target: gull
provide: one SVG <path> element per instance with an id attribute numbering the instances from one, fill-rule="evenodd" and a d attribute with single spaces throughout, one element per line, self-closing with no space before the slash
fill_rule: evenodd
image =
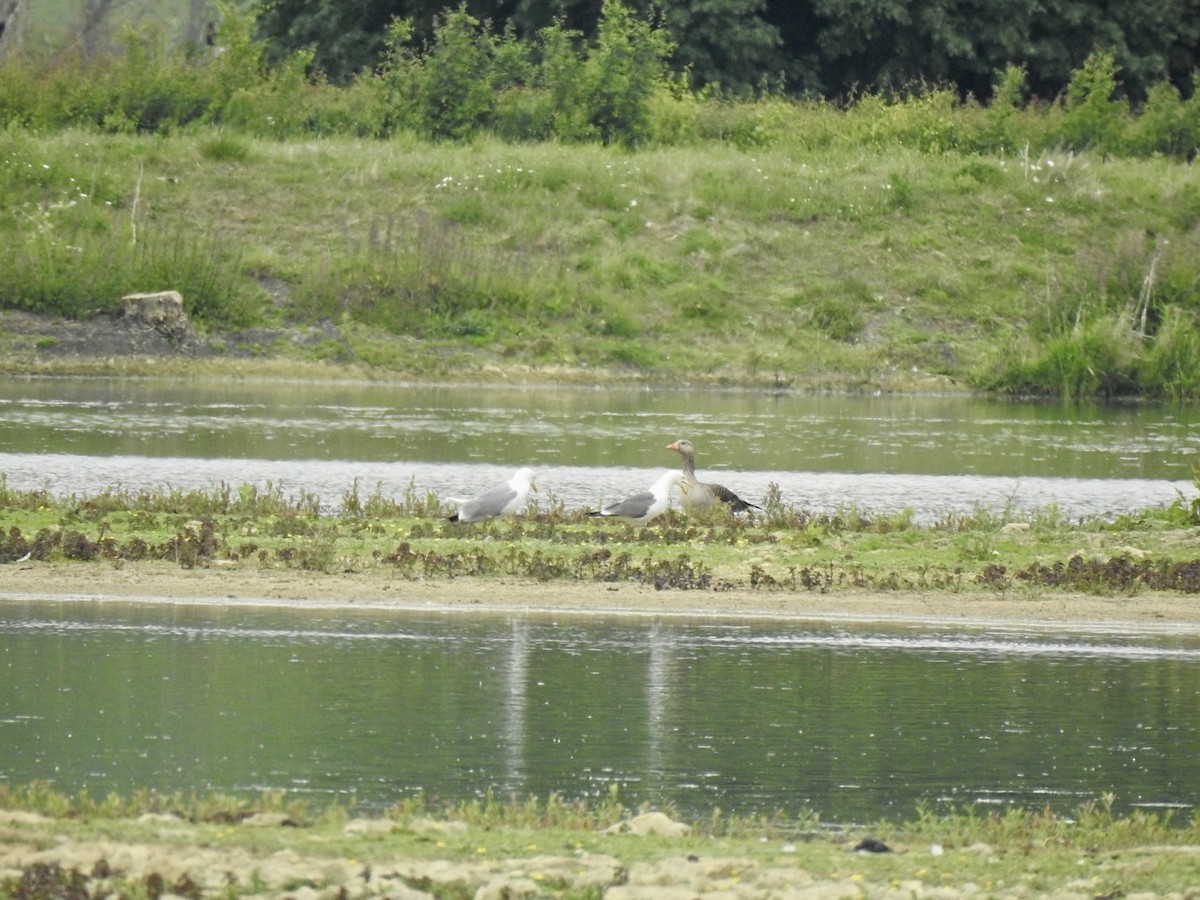
<path id="1" fill-rule="evenodd" d="M 668 509 L 670 500 L 670 488 L 675 485 L 681 485 L 682 491 L 683 473 L 675 470 L 663 474 L 649 489 L 608 505 L 597 511 L 589 512 L 590 517 L 614 517 L 641 523 L 649 522 Z"/>
<path id="2" fill-rule="evenodd" d="M 695 474 L 695 455 L 694 446 L 690 440 L 680 439 L 666 447 L 682 455 L 682 483 L 681 488 L 685 509 L 709 508 L 718 502 L 726 504 L 732 512 L 740 512 L 752 509 L 762 509 L 762 507 L 744 500 L 723 485 L 698 481 Z"/>
<path id="3" fill-rule="evenodd" d="M 466 523 L 477 522 L 492 518 L 511 515 L 523 507 L 531 490 L 536 491 L 536 486 L 533 482 L 533 470 L 528 467 L 521 467 L 507 482 L 489 489 L 474 498 L 464 500 L 452 498 L 450 502 L 458 504 L 459 509 L 448 517 L 448 521 Z"/>

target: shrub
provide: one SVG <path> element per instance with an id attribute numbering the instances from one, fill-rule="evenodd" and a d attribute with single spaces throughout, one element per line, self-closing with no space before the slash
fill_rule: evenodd
<path id="1" fill-rule="evenodd" d="M 1138 156 L 1162 154 L 1178 158 L 1192 158 L 1200 147 L 1200 93 L 1195 92 L 1186 102 L 1182 100 L 1178 90 L 1168 83 L 1162 82 L 1151 87 L 1143 110 L 1131 129 L 1129 149 Z M 1200 74 L 1196 79 L 1196 88 L 1200 90 Z"/>
<path id="2" fill-rule="evenodd" d="M 490 78 L 495 51 L 492 40 L 483 30 L 480 22 L 461 7 L 444 15 L 437 26 L 435 43 L 424 59 L 420 99 L 422 130 L 435 138 L 463 139 L 471 137 L 490 123 L 495 101 Z"/>
<path id="3" fill-rule="evenodd" d="M 644 20 L 639 19 L 616 0 L 604 0 L 597 40 L 586 67 L 586 100 L 589 120 L 603 143 L 644 144 L 650 137 L 649 100 L 666 81 L 666 61 L 673 48 L 669 38 Z"/>
<path id="4" fill-rule="evenodd" d="M 1073 72 L 1067 91 L 1064 120 L 1062 125 L 1064 137 L 1070 146 L 1076 149 L 1093 149 L 1103 153 L 1118 152 L 1121 148 L 1128 107 L 1126 103 L 1115 98 L 1118 68 L 1112 52 L 1098 51 L 1089 55 L 1082 66 Z"/>

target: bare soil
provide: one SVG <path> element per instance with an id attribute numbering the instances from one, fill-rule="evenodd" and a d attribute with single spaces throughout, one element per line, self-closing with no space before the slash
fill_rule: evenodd
<path id="1" fill-rule="evenodd" d="M 110 563 L 28 562 L 0 567 L 0 598 L 261 605 L 278 604 L 457 612 L 611 616 L 664 616 L 882 621 L 917 621 L 971 625 L 1002 621 L 1047 626 L 1126 626 L 1133 631 L 1200 631 L 1200 597 L 1160 593 L 1102 596 L 1049 592 L 1010 594 L 891 591 L 883 592 L 836 591 L 828 593 L 741 589 L 725 591 L 661 591 L 642 585 L 462 578 L 424 581 L 401 579 L 384 569 L 326 574 L 281 568 L 228 566 L 188 569 L 162 562 Z"/>

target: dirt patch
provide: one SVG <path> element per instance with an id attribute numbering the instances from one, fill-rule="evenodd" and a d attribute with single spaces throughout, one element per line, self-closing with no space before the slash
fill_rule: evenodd
<path id="1" fill-rule="evenodd" d="M 165 328 L 140 318 L 117 313 L 99 312 L 87 320 L 66 319 L 20 311 L 0 311 L 0 348 L 7 354 L 17 354 L 45 362 L 78 359 L 110 360 L 119 358 L 214 359 L 225 357 L 259 358 L 288 348 L 327 343 L 339 345 L 339 358 L 348 362 L 352 355 L 342 332 L 332 324 L 294 329 L 249 329 L 232 332 L 200 332 L 190 326 Z"/>
<path id="2" fill-rule="evenodd" d="M 164 562 L 127 563 L 117 568 L 109 563 L 23 562 L 0 567 L 0 598 L 236 604 L 279 604 L 483 613 L 487 612 L 601 616 L 665 616 L 872 621 L 915 621 L 969 625 L 1001 621 L 1053 627 L 1060 624 L 1121 626 L 1140 631 L 1200 631 L 1200 597 L 1153 593 L 1125 596 L 1096 596 L 1049 592 L 1026 595 L 903 591 L 822 593 L 772 590 L 685 591 L 657 590 L 646 585 L 563 582 L 529 582 L 507 579 L 408 580 L 380 570 L 326 574 L 287 569 L 231 566 L 185 569 Z"/>

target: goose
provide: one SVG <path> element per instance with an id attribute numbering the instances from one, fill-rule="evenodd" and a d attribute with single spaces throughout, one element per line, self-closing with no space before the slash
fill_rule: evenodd
<path id="1" fill-rule="evenodd" d="M 448 517 L 448 521 L 458 523 L 470 523 L 513 514 L 523 507 L 531 490 L 536 492 L 537 488 L 533 481 L 533 470 L 528 467 L 522 467 L 506 482 L 489 489 L 474 498 L 463 500 L 451 498 L 451 502 L 458 504 L 459 509 Z"/>
<path id="2" fill-rule="evenodd" d="M 694 446 L 690 440 L 680 439 L 665 448 L 680 453 L 682 460 L 682 483 L 681 488 L 685 508 L 709 508 L 718 502 L 726 504 L 732 512 L 742 512 L 751 509 L 762 509 L 762 507 L 744 500 L 723 485 L 699 481 L 695 474 L 695 455 Z"/>
<path id="3" fill-rule="evenodd" d="M 613 517 L 640 523 L 648 522 L 667 510 L 670 500 L 670 490 L 673 485 L 681 485 L 684 477 L 682 472 L 672 471 L 663 474 L 648 490 L 640 492 L 608 505 L 597 511 L 590 512 L 589 516 L 602 518 Z"/>

